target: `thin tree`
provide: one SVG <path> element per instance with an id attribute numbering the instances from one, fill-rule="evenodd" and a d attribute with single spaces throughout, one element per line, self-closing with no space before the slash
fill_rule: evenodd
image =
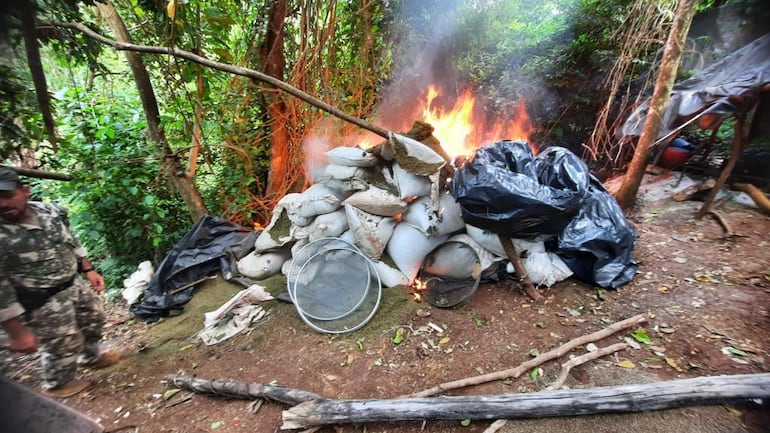
<path id="1" fill-rule="evenodd" d="M 162 166 L 169 180 L 178 191 L 188 207 L 192 220 L 196 221 L 208 212 L 207 208 L 198 190 L 182 165 L 180 159 L 172 150 L 161 127 L 159 110 L 154 90 L 148 73 L 140 54 L 132 51 L 125 51 L 125 55 L 133 74 L 141 100 L 148 127 L 148 134 L 151 141 L 156 147 L 162 158 Z M 115 34 L 117 40 L 127 43 L 132 43 L 130 35 L 124 22 L 113 5 L 108 3 L 95 3 L 100 14 L 108 23 Z"/>
<path id="2" fill-rule="evenodd" d="M 264 99 L 271 135 L 271 151 L 270 168 L 267 181 L 266 195 L 281 194 L 286 191 L 286 183 L 289 177 L 290 161 L 290 143 L 287 118 L 287 107 L 282 94 L 275 91 L 266 91 Z M 264 73 L 282 81 L 285 67 L 284 48 L 284 25 L 287 15 L 287 7 L 286 0 L 274 0 L 269 10 L 267 31 L 263 42 L 260 47 L 261 65 Z"/>
<path id="3" fill-rule="evenodd" d="M 38 104 L 43 120 L 44 126 L 50 143 L 54 152 L 56 152 L 58 147 L 55 129 L 55 124 L 52 112 L 45 73 L 41 62 L 40 53 L 35 25 L 37 7 L 34 1 L 26 0 L 18 0 L 10 3 L 11 7 L 16 9 L 16 12 L 20 20 L 26 51 L 28 64 L 34 85 Z"/>
<path id="4" fill-rule="evenodd" d="M 633 205 L 644 173 L 651 146 L 655 141 L 660 130 L 664 113 L 670 100 L 670 96 L 677 73 L 687 35 L 694 16 L 697 0 L 682 0 L 677 7 L 672 26 L 665 47 L 654 90 L 649 106 L 645 122 L 626 175 L 621 186 L 615 196 L 621 208 L 628 209 Z"/>

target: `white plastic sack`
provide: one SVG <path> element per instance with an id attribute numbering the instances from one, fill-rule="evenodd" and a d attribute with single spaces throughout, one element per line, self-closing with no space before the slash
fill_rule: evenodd
<path id="1" fill-rule="evenodd" d="M 460 231 L 465 227 L 465 223 L 462 218 L 462 210 L 460 206 L 450 194 L 442 193 L 439 197 L 439 205 L 437 209 L 430 197 L 423 197 L 413 202 L 402 216 L 403 221 L 407 222 L 420 230 L 427 235 L 448 235 Z"/>
<path id="2" fill-rule="evenodd" d="M 143 261 L 138 265 L 137 270 L 132 273 L 128 278 L 123 281 L 124 290 L 120 293 L 129 306 L 134 304 L 139 301 L 145 290 L 148 286 L 154 274 L 154 270 L 150 261 Z"/>
<path id="3" fill-rule="evenodd" d="M 406 199 L 413 197 L 420 197 L 429 196 L 431 192 L 431 182 L 428 177 L 414 174 L 409 172 L 404 169 L 397 163 L 393 163 L 392 166 L 394 180 L 398 188 L 399 194 L 399 198 Z"/>
<path id="4" fill-rule="evenodd" d="M 395 156 L 395 160 L 399 163 L 401 167 L 410 172 L 417 175 L 429 175 L 438 172 L 446 163 L 443 157 L 426 145 L 412 138 L 398 134 L 390 134 L 390 139 L 383 146 L 383 154 L 392 152 Z"/>
<path id="5" fill-rule="evenodd" d="M 310 218 L 315 216 L 332 212 L 341 207 L 341 203 L 344 198 L 344 194 L 323 184 L 318 183 L 311 186 L 303 192 L 293 202 L 291 206 L 292 213 L 302 217 Z"/>
<path id="6" fill-rule="evenodd" d="M 370 214 L 350 205 L 346 204 L 345 211 L 349 228 L 355 240 L 354 244 L 368 257 L 373 260 L 379 260 L 388 243 L 393 233 L 396 222 L 394 218 L 375 215 Z"/>
<path id="7" fill-rule="evenodd" d="M 280 272 L 282 265 L 290 258 L 290 251 L 286 249 L 257 253 L 253 251 L 237 261 L 237 270 L 244 276 L 257 280 L 265 279 Z"/>
<path id="8" fill-rule="evenodd" d="M 527 271 L 529 277 L 534 285 L 550 287 L 557 282 L 562 281 L 574 274 L 557 254 L 550 252 L 532 253 L 520 261 Z M 506 269 L 509 273 L 514 273 L 513 265 L 509 263 Z"/>
<path id="9" fill-rule="evenodd" d="M 521 261 L 526 270 L 531 281 L 536 285 L 548 287 L 571 276 L 572 272 L 557 254 L 546 251 L 544 242 L 537 240 L 527 240 L 512 238 L 511 240 L 519 256 L 526 256 Z M 499 256 L 508 259 L 497 234 L 466 224 L 466 233 L 486 249 Z M 514 272 L 512 264 L 508 264 L 507 270 L 510 274 Z"/>
<path id="10" fill-rule="evenodd" d="M 279 248 L 294 240 L 293 239 L 290 232 L 292 223 L 288 217 L 288 212 L 287 208 L 293 206 L 294 201 L 301 196 L 297 193 L 290 193 L 281 198 L 274 208 L 271 216 L 271 220 L 267 227 L 260 233 L 255 242 L 255 251 L 258 253 Z"/>
<path id="11" fill-rule="evenodd" d="M 375 264 L 375 268 L 380 278 L 382 286 L 389 288 L 394 287 L 399 285 L 408 286 L 410 283 L 409 279 L 398 269 L 382 261 L 377 261 Z"/>
<path id="12" fill-rule="evenodd" d="M 329 164 L 326 167 L 322 176 L 318 179 L 318 183 L 323 183 L 331 188 L 343 191 L 358 191 L 367 189 L 369 186 L 368 180 L 369 174 L 365 168 L 346 166 L 335 164 Z"/>
<path id="13" fill-rule="evenodd" d="M 334 164 L 355 167 L 373 167 L 377 162 L 377 157 L 374 155 L 362 149 L 354 147 L 337 147 L 326 152 L 330 164 Z"/>
<path id="14" fill-rule="evenodd" d="M 348 229 L 348 225 L 344 208 L 341 208 L 333 212 L 316 216 L 310 224 L 305 227 L 296 227 L 292 229 L 293 236 L 297 239 L 305 239 L 312 241 L 324 237 L 337 237 Z"/>
<path id="15" fill-rule="evenodd" d="M 397 224 L 386 249 L 388 254 L 397 266 L 404 274 L 408 279 L 410 283 L 415 279 L 422 265 L 424 259 L 429 252 L 448 239 L 447 235 L 439 236 L 427 236 L 418 229 L 405 222 Z"/>
<path id="16" fill-rule="evenodd" d="M 343 202 L 344 205 L 350 205 L 361 210 L 374 215 L 385 216 L 394 216 L 402 213 L 408 209 L 408 204 L 397 196 L 387 191 L 371 185 L 367 190 L 354 193 Z"/>

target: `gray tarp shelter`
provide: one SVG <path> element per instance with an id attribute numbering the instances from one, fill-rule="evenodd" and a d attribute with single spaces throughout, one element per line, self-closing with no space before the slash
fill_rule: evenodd
<path id="1" fill-rule="evenodd" d="M 658 136 L 659 141 L 672 137 L 686 126 L 706 114 L 730 115 L 740 112 L 747 112 L 758 102 L 764 87 L 770 83 L 770 32 L 709 66 L 691 78 L 674 85 L 670 102 L 664 115 L 662 126 Z M 627 136 L 640 136 L 649 107 L 649 98 L 631 114 L 622 127 L 622 135 Z"/>

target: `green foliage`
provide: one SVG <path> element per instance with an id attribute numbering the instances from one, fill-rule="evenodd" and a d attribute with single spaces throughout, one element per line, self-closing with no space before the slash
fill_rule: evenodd
<path id="1" fill-rule="evenodd" d="M 88 249 L 91 257 L 105 277 L 109 287 L 121 287 L 123 279 L 134 270 L 140 261 L 151 260 L 157 264 L 189 227 L 190 221 L 185 206 L 161 175 L 159 162 L 144 137 L 143 131 L 146 126 L 141 109 L 135 102 L 137 95 L 123 90 L 131 87 L 118 86 L 116 92 L 106 92 L 104 88 L 88 92 L 79 87 L 65 88 L 57 94 L 61 116 L 60 132 L 67 138 L 56 161 L 73 174 L 75 179 L 70 182 L 54 182 L 38 183 L 34 191 L 42 197 L 52 201 L 65 201 L 71 211 L 71 219 L 79 238 Z"/>

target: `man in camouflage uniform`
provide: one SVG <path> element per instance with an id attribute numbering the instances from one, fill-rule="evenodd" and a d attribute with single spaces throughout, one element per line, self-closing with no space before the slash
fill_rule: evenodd
<path id="1" fill-rule="evenodd" d="M 6 167 L 0 167 L 0 243 L 4 252 L 0 256 L 0 321 L 9 338 L 9 349 L 29 353 L 39 350 L 42 369 L 44 391 L 50 395 L 64 397 L 76 394 L 89 386 L 89 382 L 74 379 L 78 362 L 95 367 L 105 367 L 118 361 L 120 355 L 110 352 L 100 352 L 99 342 L 101 338 L 104 319 L 101 298 L 97 293 L 104 289 L 103 277 L 94 270 L 86 257 L 86 251 L 71 232 L 66 210 L 60 205 L 29 201 L 30 187 L 21 182 L 16 172 Z"/>

